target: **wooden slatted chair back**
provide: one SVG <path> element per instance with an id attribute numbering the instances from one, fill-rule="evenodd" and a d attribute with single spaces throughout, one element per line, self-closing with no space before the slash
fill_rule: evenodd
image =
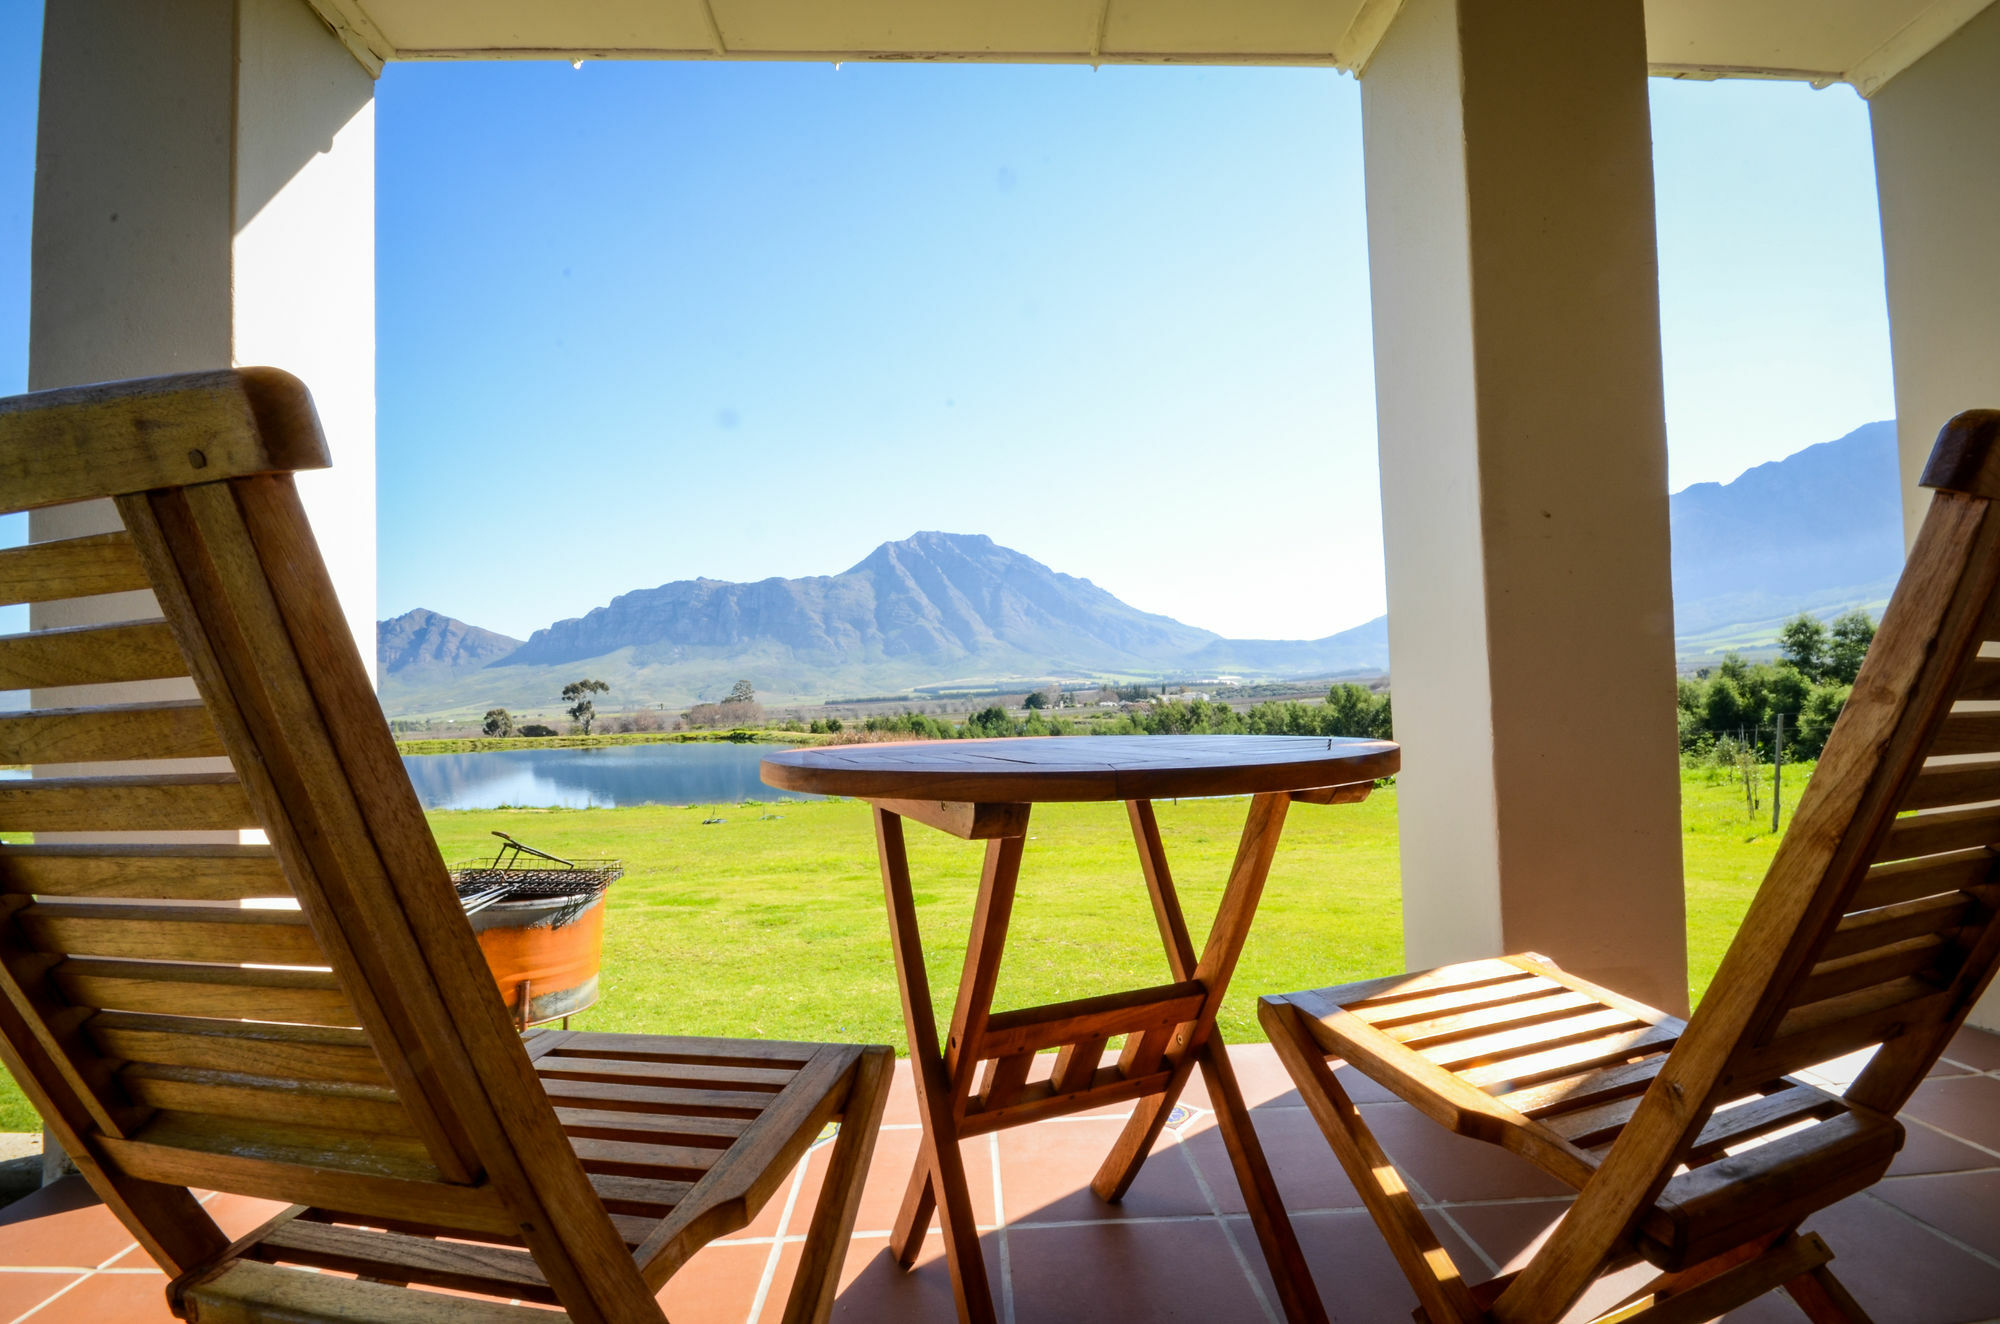
<path id="1" fill-rule="evenodd" d="M 476 944 L 388 732 L 298 500 L 291 471 L 326 466 L 326 449 L 306 389 L 277 370 L 251 369 L 51 392 L 0 401 L 0 509 L 15 511 L 111 497 L 124 530 L 0 551 L 0 598 L 15 604 L 98 598 L 134 619 L 0 637 L 0 686 L 34 691 L 39 707 L 0 716 L 0 762 L 32 764 L 38 776 L 0 783 L 0 833 L 38 839 L 0 848 L 0 1053 L 67 1147 L 156 1260 L 178 1274 L 221 1256 L 228 1242 L 185 1188 L 195 1186 L 310 1204 L 352 1215 L 521 1239 L 578 1319 L 652 1311 L 651 1295 L 559 1127 Z M 132 703 L 130 685 L 179 679 L 180 689 Z M 212 839 L 247 829 L 263 830 L 268 846 Z"/>
<path id="2" fill-rule="evenodd" d="M 1794 1071 L 1866 1048 L 1877 1051 L 1844 1097 L 1870 1114 L 1894 1114 L 1922 1080 L 2000 966 L 2000 880 L 1994 873 L 2000 841 L 2000 451 L 2000 410 L 1961 414 L 1944 428 L 1921 481 L 1935 490 L 1927 516 L 1854 686 L 1761 887 L 1703 1000 L 1634 1114 L 1547 1249 L 1502 1298 L 1503 1304 L 1570 1299 L 1609 1248 L 1637 1221 L 1683 1162 L 1718 1105 Z M 1861 1130 L 1850 1117 L 1826 1125 Z"/>

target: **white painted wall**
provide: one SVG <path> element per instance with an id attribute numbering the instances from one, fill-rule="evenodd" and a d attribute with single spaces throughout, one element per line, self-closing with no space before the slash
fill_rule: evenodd
<path id="1" fill-rule="evenodd" d="M 1391 649 L 1405 771 L 1398 779 L 1407 954 L 1413 967 L 1527 949 L 1669 1010 L 1687 1006 L 1665 445 L 1644 16 L 1638 0 L 1526 0 L 1501 7 L 1468 0 L 1407 0 L 1363 78 L 1364 135 Z"/>
<path id="2" fill-rule="evenodd" d="M 1963 409 L 2000 407 L 2000 4 L 1978 16 L 1875 94 L 1870 104 L 1882 222 L 1907 538 L 1913 541 L 1930 497 L 1916 482 L 1942 424 Z M 2000 992 L 1990 992 L 1970 1017 L 1974 1024 L 2000 1031 Z"/>
<path id="3" fill-rule="evenodd" d="M 50 8 L 45 23 L 34 225 L 30 344 L 30 388 L 234 365 L 275 364 L 301 376 L 313 390 L 332 450 L 334 470 L 301 478 L 301 490 L 363 656 L 372 670 L 375 600 L 373 80 L 301 0 L 67 0 Z M 98 528 L 116 517 L 103 509 L 38 512 L 30 521 L 37 541 Z M 95 619 L 130 618 L 133 603 L 108 600 L 87 604 Z M 34 613 L 35 626 L 80 622 L 77 607 Z"/>

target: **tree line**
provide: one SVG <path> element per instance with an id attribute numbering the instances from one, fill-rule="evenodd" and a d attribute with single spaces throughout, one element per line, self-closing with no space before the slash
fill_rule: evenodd
<path id="1" fill-rule="evenodd" d="M 1768 758 L 1779 717 L 1784 718 L 1786 756 L 1807 759 L 1818 757 L 1846 700 L 1877 626 L 1865 611 L 1845 613 L 1828 625 L 1803 613 L 1787 622 L 1779 634 L 1780 657 L 1776 662 L 1750 663 L 1732 651 L 1715 667 L 1678 680 L 1677 715 L 1683 754 L 1703 757 L 1724 740 L 1744 742 Z"/>

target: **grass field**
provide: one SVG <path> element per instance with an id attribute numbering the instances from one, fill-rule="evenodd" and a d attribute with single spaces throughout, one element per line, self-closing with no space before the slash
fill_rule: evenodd
<path id="1" fill-rule="evenodd" d="M 601 1003 L 573 1023 L 595 1029 L 904 1043 L 867 807 L 855 800 L 730 806 L 719 824 L 703 826 L 704 809 L 438 812 L 430 819 L 448 861 L 481 855 L 498 828 L 562 856 L 621 856 L 628 874 L 610 893 Z M 1390 972 L 1403 968 L 1394 791 L 1388 788 L 1359 806 L 1294 807 L 1220 1024 L 1237 1041 L 1262 1039 L 1253 1014 L 1256 995 Z M 1067 999 L 1168 980 L 1121 805 L 1037 807 L 999 987 L 999 1006 Z M 1696 770 L 1682 779 L 1691 983 L 1696 998 L 1705 988 L 1775 847 L 1766 807 L 1756 825 L 1747 820 L 1741 786 Z M 908 836 L 939 1018 L 949 1017 L 983 847 L 913 825 Z M 1213 913 L 1247 805 L 1239 799 L 1161 803 L 1159 813 L 1175 877 L 1198 943 Z M 0 1081 L 0 1130 L 34 1129 L 38 1123 L 17 1091 Z M 1804 768 L 1787 768 L 1787 799 L 1804 783 Z"/>

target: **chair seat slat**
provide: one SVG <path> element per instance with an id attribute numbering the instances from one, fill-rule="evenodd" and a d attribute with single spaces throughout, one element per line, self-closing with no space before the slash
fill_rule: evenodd
<path id="1" fill-rule="evenodd" d="M 258 1259 L 270 1262 L 305 1265 L 379 1280 L 419 1283 L 429 1286 L 554 1304 L 557 1299 L 533 1257 L 521 1250 L 368 1230 L 296 1219 L 263 1238 L 254 1252 Z"/>
<path id="2" fill-rule="evenodd" d="M 34 543 L 0 551 L 0 604 L 37 603 L 147 589 L 151 586 L 128 533 L 121 531 Z"/>
<path id="3" fill-rule="evenodd" d="M 297 966 L 324 965 L 324 957 L 303 915 L 296 911 L 239 909 L 221 906 L 151 906 L 115 903 L 44 901 L 28 905 L 15 918 L 34 945 L 44 951 L 91 956 L 193 961 L 221 959 L 234 962 Z"/>
<path id="4" fill-rule="evenodd" d="M 51 688 L 187 677 L 189 667 L 164 620 L 59 628 L 0 636 L 0 689 Z"/>
<path id="5" fill-rule="evenodd" d="M 0 781 L 0 831 L 71 832 L 238 830 L 262 826 L 234 773 L 206 773 L 103 777 L 71 777 Z"/>
<path id="6" fill-rule="evenodd" d="M 81 763 L 108 761 L 222 757 L 224 748 L 204 705 L 198 700 L 169 701 L 70 708 L 47 708 L 0 714 L 0 762 L 15 764 Z"/>
<path id="7" fill-rule="evenodd" d="M 0 891 L 55 896 L 150 899 L 233 900 L 290 896 L 290 888 L 275 852 L 265 845 L 14 845 L 0 847 Z"/>

